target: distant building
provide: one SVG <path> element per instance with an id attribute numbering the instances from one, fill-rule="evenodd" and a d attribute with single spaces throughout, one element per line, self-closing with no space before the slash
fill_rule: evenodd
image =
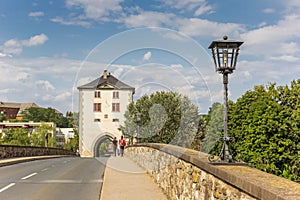
<path id="1" fill-rule="evenodd" d="M 1 100 L 0 105 L 0 114 L 4 114 L 5 115 L 7 120 L 11 119 L 15 119 L 22 120 L 23 116 L 22 117 L 22 113 L 25 109 L 33 107 L 39 107 L 37 104 L 33 103 L 20 103 L 6 102 L 2 102 Z"/>
<path id="2" fill-rule="evenodd" d="M 9 129 L 20 128 L 27 129 L 30 134 L 36 131 L 38 127 L 39 127 L 44 123 L 42 122 L 32 122 L 34 121 L 25 122 L 19 121 L 21 122 L 11 122 L 9 121 L 15 119 L 19 120 L 23 120 L 23 116 L 22 112 L 26 109 L 34 107 L 37 108 L 41 108 L 41 107 L 34 103 L 22 103 L 4 102 L 0 102 L 0 114 L 4 114 L 6 118 L 3 122 L 0 122 L 0 133 L 1 133 L 5 130 Z M 56 127 L 56 124 L 52 122 L 45 122 L 45 125 L 46 124 L 53 128 L 53 130 L 48 132 L 56 139 L 56 147 L 60 147 L 64 146 L 65 142 L 65 136 L 59 132 L 55 131 Z M 62 113 L 55 109 L 54 108 L 55 113 L 59 114 L 57 115 L 62 115 Z M 3 134 L 2 137 L 4 136 Z"/>
<path id="3" fill-rule="evenodd" d="M 27 129 L 30 135 L 31 134 L 37 131 L 38 127 L 39 127 L 43 124 L 45 124 L 53 128 L 49 133 L 50 134 L 54 137 L 56 136 L 55 132 L 56 126 L 56 124 L 52 122 L 31 122 L 33 121 L 27 122 L 15 122 L 3 121 L 5 122 L 0 122 L 0 133 L 1 133 L 5 130 L 19 128 Z M 4 137 L 4 135 L 1 136 Z"/>
<path id="4" fill-rule="evenodd" d="M 64 141 L 65 143 L 69 143 L 71 139 L 73 139 L 75 136 L 74 128 L 56 128 L 56 133 L 64 136 Z"/>
<path id="5" fill-rule="evenodd" d="M 120 138 L 122 133 L 119 129 L 120 125 L 123 125 L 125 119 L 124 115 L 129 103 L 133 101 L 134 88 L 122 82 L 109 73 L 105 70 L 102 76 L 87 84 L 78 87 L 79 93 L 79 147 L 80 155 L 84 157 L 93 157 L 97 156 L 100 143 L 103 139 L 108 137 L 112 138 L 115 137 Z"/>
<path id="6" fill-rule="evenodd" d="M 51 122 L 31 122 L 33 121 L 27 122 L 15 122 L 3 121 L 5 122 L 0 122 L 0 133 L 4 131 L 3 130 L 7 129 L 18 128 L 25 128 L 29 130 L 29 132 L 33 132 L 37 130 L 37 128 L 41 126 L 43 123 L 47 125 L 48 125 L 53 128 L 53 131 L 50 133 L 54 134 L 54 131 L 56 127 L 55 123 Z"/>

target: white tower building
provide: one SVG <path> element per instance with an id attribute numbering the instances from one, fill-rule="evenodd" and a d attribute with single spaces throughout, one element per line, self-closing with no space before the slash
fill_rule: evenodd
<path id="1" fill-rule="evenodd" d="M 98 149 L 102 141 L 106 139 L 115 137 L 120 138 L 122 132 L 118 129 L 119 126 L 124 124 L 125 119 L 124 115 L 129 103 L 133 101 L 134 88 L 120 81 L 112 75 L 108 74 L 105 69 L 103 75 L 95 80 L 87 84 L 78 87 L 79 93 L 79 149 L 81 157 L 96 157 L 99 153 Z"/>

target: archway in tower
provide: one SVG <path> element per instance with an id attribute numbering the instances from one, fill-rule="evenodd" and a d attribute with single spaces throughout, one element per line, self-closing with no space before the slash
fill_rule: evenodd
<path id="1" fill-rule="evenodd" d="M 94 157 L 106 157 L 112 155 L 113 152 L 112 145 L 113 136 L 107 134 L 102 136 L 96 141 L 96 142 L 94 146 Z"/>

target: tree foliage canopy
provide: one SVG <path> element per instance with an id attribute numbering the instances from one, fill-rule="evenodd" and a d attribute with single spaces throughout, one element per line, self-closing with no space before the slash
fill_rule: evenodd
<path id="1" fill-rule="evenodd" d="M 203 140 L 203 144 L 201 147 L 201 151 L 207 153 L 217 154 L 219 152 L 216 152 L 220 149 L 220 145 L 218 142 L 218 137 L 222 137 L 224 129 L 223 116 L 223 109 L 222 104 L 218 103 L 214 103 L 210 109 L 209 110 L 207 117 L 207 122 L 205 125 L 205 136 Z"/>
<path id="2" fill-rule="evenodd" d="M 4 136 L 1 142 L 2 144 L 13 145 L 26 146 L 30 146 L 30 137 L 29 133 L 26 129 L 20 128 L 15 128 L 17 129 L 12 129 L 4 130 L 3 134 Z"/>
<path id="3" fill-rule="evenodd" d="M 277 86 L 273 83 L 266 86 L 256 86 L 253 91 L 248 91 L 234 103 L 229 106 L 229 118 L 228 131 L 229 135 L 234 136 L 236 141 L 232 147 L 236 159 L 242 159 L 250 165 L 262 170 L 294 180 L 300 181 L 300 80 L 296 81 L 292 81 L 290 86 Z"/>
<path id="4" fill-rule="evenodd" d="M 12 145 L 25 146 L 30 146 L 51 147 L 55 147 L 55 139 L 52 134 L 53 130 L 54 131 L 52 127 L 51 126 L 44 123 L 41 123 L 43 124 L 34 131 L 30 132 L 28 129 L 20 128 L 15 128 L 7 129 L 3 131 L 3 138 L 1 142 L 0 140 L 0 144 Z"/>
<path id="5" fill-rule="evenodd" d="M 33 146 L 48 147 L 55 147 L 55 143 L 56 141 L 51 132 L 54 131 L 54 128 L 49 125 L 42 123 L 43 124 L 39 127 L 38 127 L 36 131 L 31 133 L 31 139 Z"/>
<path id="6" fill-rule="evenodd" d="M 157 92 L 148 96 L 146 95 L 137 100 L 135 104 L 133 103 L 129 104 L 128 108 L 125 114 L 125 126 L 120 128 L 124 134 L 130 137 L 136 136 L 140 142 L 146 142 L 169 143 L 179 145 L 179 146 L 190 147 L 197 132 L 199 119 L 197 106 L 193 105 L 188 98 L 177 93 L 171 92 Z M 140 120 L 138 120 L 138 112 L 140 116 Z"/>
<path id="7" fill-rule="evenodd" d="M 60 113 L 54 109 L 49 107 L 50 108 L 32 107 L 27 109 L 26 109 L 22 112 L 23 116 L 23 118 L 25 121 L 44 122 L 53 122 L 57 125 L 56 126 L 63 128 L 71 127 L 69 120 Z"/>

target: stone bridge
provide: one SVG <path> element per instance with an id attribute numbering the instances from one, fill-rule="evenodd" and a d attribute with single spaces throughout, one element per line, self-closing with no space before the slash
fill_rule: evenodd
<path id="1" fill-rule="evenodd" d="M 167 144 L 135 144 L 126 148 L 126 156 L 137 163 L 140 166 L 145 169 L 155 182 L 171 200 L 205 200 L 210 199 L 247 200 L 300 200 L 300 184 L 247 166 L 223 165 L 213 165 L 208 162 L 208 155 L 197 151 Z M 6 145 L 0 145 L 0 152 L 1 158 L 5 158 L 29 156 L 60 155 L 74 155 L 74 153 L 63 149 L 36 147 L 26 147 Z M 105 140 L 110 139 L 111 135 L 102 135 L 96 140 L 95 149 Z"/>
<path id="2" fill-rule="evenodd" d="M 147 171 L 157 184 L 167 195 L 169 199 L 192 200 L 200 199 L 204 200 L 211 199 L 246 200 L 262 199 L 260 200 L 300 200 L 300 184 L 274 175 L 269 174 L 247 166 L 221 165 L 213 165 L 208 163 L 207 154 L 202 153 L 192 150 L 170 145 L 162 144 L 137 144 L 126 148 L 126 155 Z"/>

